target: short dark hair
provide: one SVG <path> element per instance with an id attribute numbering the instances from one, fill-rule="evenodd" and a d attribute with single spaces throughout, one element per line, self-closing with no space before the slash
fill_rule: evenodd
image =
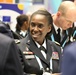
<path id="1" fill-rule="evenodd" d="M 22 15 L 17 16 L 16 21 L 17 19 L 16 30 L 19 31 L 20 31 L 22 26 L 25 21 L 28 21 L 28 16 L 24 14 L 20 14 Z"/>
<path id="2" fill-rule="evenodd" d="M 30 18 L 30 22 L 31 20 L 31 19 L 34 15 L 39 14 L 43 15 L 47 18 L 49 26 L 51 24 L 52 25 L 53 24 L 53 20 L 51 14 L 46 10 L 38 10 L 32 14 Z"/>
<path id="3" fill-rule="evenodd" d="M 49 25 L 51 26 L 51 30 L 48 34 L 47 32 L 46 38 L 48 38 L 51 34 L 53 30 L 53 19 L 51 13 L 50 13 L 46 10 L 38 10 L 32 14 L 30 18 L 30 21 L 28 22 L 31 22 L 32 17 L 37 14 L 39 14 L 43 15 L 47 18 L 48 24 Z"/>

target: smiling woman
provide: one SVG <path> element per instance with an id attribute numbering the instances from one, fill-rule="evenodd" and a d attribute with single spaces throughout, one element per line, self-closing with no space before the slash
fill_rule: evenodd
<path id="1" fill-rule="evenodd" d="M 25 60 L 27 55 L 28 56 L 30 57 L 30 58 L 26 58 L 28 59 L 26 60 L 28 65 L 30 66 L 28 67 L 25 66 L 24 69 L 24 71 L 30 74 L 43 75 L 48 74 L 46 75 L 51 75 L 51 73 L 60 73 L 60 66 L 59 62 L 60 60 L 61 48 L 54 43 L 47 39 L 46 37 L 48 33 L 52 30 L 53 20 L 51 14 L 46 10 L 38 10 L 32 14 L 30 18 L 29 25 L 30 25 L 29 30 L 29 32 L 27 36 L 26 37 L 26 38 L 20 40 L 20 44 L 18 44 L 20 49 L 20 51 L 21 49 L 23 53 L 26 52 L 24 53 L 28 52 L 28 53 L 32 52 L 32 53 L 30 56 L 29 54 L 24 54 L 25 56 Z M 42 46 L 45 48 L 46 52 L 46 53 L 43 51 L 44 50 L 39 48 Z M 34 56 L 31 58 L 31 55 Z"/>
<path id="2" fill-rule="evenodd" d="M 31 19 L 32 24 L 30 24 L 30 32 L 32 36 L 33 40 L 37 41 L 41 46 L 43 42 L 47 33 L 51 31 L 51 26 L 49 25 L 52 25 L 47 23 L 47 18 L 44 17 L 46 16 L 39 14 L 35 14 L 37 15 L 33 15 L 33 17 Z"/>

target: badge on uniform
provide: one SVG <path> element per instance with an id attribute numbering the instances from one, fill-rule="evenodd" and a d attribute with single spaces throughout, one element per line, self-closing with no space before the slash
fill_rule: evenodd
<path id="1" fill-rule="evenodd" d="M 35 58 L 34 53 L 30 51 L 23 51 L 23 55 L 24 54 L 26 59 L 31 59 Z"/>
<path id="2" fill-rule="evenodd" d="M 52 59 L 59 59 L 58 52 L 52 52 Z"/>
<path id="3" fill-rule="evenodd" d="M 29 51 L 23 51 L 23 54 L 28 55 L 33 55 L 33 52 Z"/>
<path id="4" fill-rule="evenodd" d="M 34 59 L 36 57 L 33 55 L 25 55 L 25 58 L 28 59 Z"/>
<path id="5" fill-rule="evenodd" d="M 29 51 L 29 49 L 26 45 L 25 51 Z"/>

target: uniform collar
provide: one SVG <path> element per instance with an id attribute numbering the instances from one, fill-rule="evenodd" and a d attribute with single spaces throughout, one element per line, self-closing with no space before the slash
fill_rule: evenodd
<path id="1" fill-rule="evenodd" d="M 27 31 L 28 30 L 22 31 L 21 29 L 20 35 L 21 33 L 24 37 L 26 35 Z"/>
<path id="2" fill-rule="evenodd" d="M 46 40 L 44 40 L 44 43 L 42 45 L 46 50 Z M 36 44 L 39 49 L 40 47 L 40 45 L 35 41 Z"/>
<path id="3" fill-rule="evenodd" d="M 54 28 L 56 32 L 57 35 L 58 32 L 57 31 L 59 27 L 58 27 L 53 23 Z M 60 28 L 61 34 L 62 32 L 62 28 Z"/>

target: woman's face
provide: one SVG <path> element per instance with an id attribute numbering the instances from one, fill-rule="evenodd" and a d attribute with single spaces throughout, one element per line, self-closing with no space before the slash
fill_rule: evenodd
<path id="1" fill-rule="evenodd" d="M 30 33 L 34 41 L 39 42 L 37 43 L 42 44 L 44 39 L 45 39 L 46 34 L 47 34 L 49 31 L 50 33 L 51 27 L 52 26 L 48 25 L 48 21 L 46 17 L 43 15 L 38 14 L 34 15 L 31 19 L 30 24 Z"/>

